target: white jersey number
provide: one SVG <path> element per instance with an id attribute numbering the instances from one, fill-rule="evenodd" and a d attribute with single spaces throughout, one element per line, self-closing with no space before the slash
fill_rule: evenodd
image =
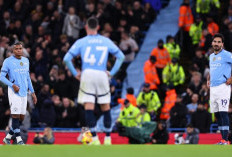
<path id="1" fill-rule="evenodd" d="M 96 62 L 96 58 L 94 54 L 90 54 L 91 50 L 91 48 L 89 45 L 86 49 L 84 56 L 84 61 L 85 63 L 89 63 L 90 65 L 94 65 Z M 98 64 L 99 66 L 103 64 L 101 63 L 103 63 L 106 56 L 106 55 L 108 48 L 104 46 L 96 46 L 96 50 L 99 51 L 103 52 L 101 54 L 100 60 L 99 58 Z"/>

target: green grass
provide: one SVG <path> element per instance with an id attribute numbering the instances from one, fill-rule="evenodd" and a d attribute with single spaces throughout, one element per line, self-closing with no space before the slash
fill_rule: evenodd
<path id="1" fill-rule="evenodd" d="M 228 157 L 232 155 L 232 146 L 210 145 L 124 145 L 102 146 L 75 145 L 37 145 L 15 146 L 7 146 L 3 145 L 5 146 L 0 146 L 0 157 L 11 157 L 15 156 L 20 157 L 75 157 Z"/>

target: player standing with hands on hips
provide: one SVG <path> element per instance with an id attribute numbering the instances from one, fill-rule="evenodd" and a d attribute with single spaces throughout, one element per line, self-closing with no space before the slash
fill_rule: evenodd
<path id="1" fill-rule="evenodd" d="M 34 104 L 38 103 L 37 102 L 37 98 L 34 91 L 31 81 L 29 71 L 29 61 L 27 58 L 23 57 L 23 44 L 20 42 L 18 42 L 13 45 L 13 55 L 5 59 L 2 66 L 1 71 L 0 79 L 4 84 L 8 86 L 8 95 L 10 106 L 12 121 L 12 127 L 11 127 L 9 132 L 3 140 L 4 144 L 11 144 L 11 137 L 15 134 L 16 136 L 17 144 L 21 145 L 25 145 L 24 144 L 20 135 L 20 124 L 24 119 L 25 113 L 26 115 L 27 101 L 27 95 L 28 89 L 31 91 Z M 7 74 L 9 79 L 6 78 Z"/>
<path id="2" fill-rule="evenodd" d="M 231 90 L 232 77 L 231 77 L 232 55 L 231 53 L 223 49 L 224 42 L 224 38 L 223 35 L 218 33 L 213 36 L 212 46 L 215 52 L 211 54 L 209 58 L 210 74 L 210 75 L 207 80 L 207 84 L 209 88 L 210 85 L 210 108 L 212 113 L 215 113 L 216 119 L 217 117 L 218 127 L 222 135 L 222 139 L 218 144 L 222 145 L 226 145 L 230 144 L 228 140 L 229 126 L 229 122 L 228 111 L 230 102 Z"/>
<path id="3" fill-rule="evenodd" d="M 95 99 L 100 106 L 104 116 L 104 124 L 106 136 L 103 144 L 111 144 L 110 130 L 111 126 L 110 101 L 109 77 L 115 75 L 119 69 L 125 57 L 120 49 L 109 39 L 105 37 L 98 34 L 97 32 L 99 28 L 98 20 L 92 17 L 87 20 L 86 28 L 87 36 L 76 41 L 72 46 L 64 57 L 64 61 L 67 66 L 73 75 L 78 79 L 80 78 L 80 87 L 78 97 L 78 103 L 83 104 L 85 109 L 85 116 L 86 124 L 90 129 L 93 136 L 93 140 L 91 144 L 95 145 L 99 145 L 100 143 L 95 131 L 96 123 L 96 118 L 94 114 Z M 80 54 L 82 61 L 82 72 L 77 72 L 72 63 L 72 59 Z M 107 63 L 109 52 L 116 57 L 116 61 L 110 72 L 106 71 Z"/>

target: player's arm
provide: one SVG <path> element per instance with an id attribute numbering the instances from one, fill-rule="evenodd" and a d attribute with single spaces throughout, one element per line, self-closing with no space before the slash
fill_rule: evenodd
<path id="1" fill-rule="evenodd" d="M 32 94 L 33 103 L 36 104 L 37 102 L 37 98 L 32 84 L 29 71 L 28 72 L 27 77 L 28 87 Z"/>
<path id="2" fill-rule="evenodd" d="M 207 86 L 209 89 L 210 85 L 210 74 L 208 74 L 207 79 Z"/>
<path id="3" fill-rule="evenodd" d="M 13 87 L 13 83 L 9 81 L 6 77 L 8 73 L 9 69 L 8 65 L 7 64 L 6 59 L 3 63 L 3 65 L 1 69 L 0 79 L 1 81 L 2 82 L 6 85 L 10 87 Z"/>
<path id="4" fill-rule="evenodd" d="M 119 69 L 125 58 L 124 54 L 122 52 L 114 43 L 110 41 L 110 45 L 111 45 L 109 48 L 110 53 L 111 53 L 116 57 L 116 61 L 110 72 L 111 77 L 112 76 L 116 74 Z"/>
<path id="5" fill-rule="evenodd" d="M 75 68 L 72 62 L 72 59 L 79 54 L 79 45 L 80 45 L 77 40 L 73 45 L 68 51 L 64 57 L 63 60 L 65 64 L 68 68 L 69 69 L 73 76 L 77 78 L 79 74 Z"/>

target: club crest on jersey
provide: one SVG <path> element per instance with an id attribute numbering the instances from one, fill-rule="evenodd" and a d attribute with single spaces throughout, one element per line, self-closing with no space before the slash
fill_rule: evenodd
<path id="1" fill-rule="evenodd" d="M 218 60 L 221 60 L 221 57 L 218 57 Z"/>
<path id="2" fill-rule="evenodd" d="M 20 62 L 20 65 L 23 66 L 23 62 Z"/>
<path id="3" fill-rule="evenodd" d="M 213 60 L 214 62 L 216 59 L 216 57 L 214 57 Z"/>

